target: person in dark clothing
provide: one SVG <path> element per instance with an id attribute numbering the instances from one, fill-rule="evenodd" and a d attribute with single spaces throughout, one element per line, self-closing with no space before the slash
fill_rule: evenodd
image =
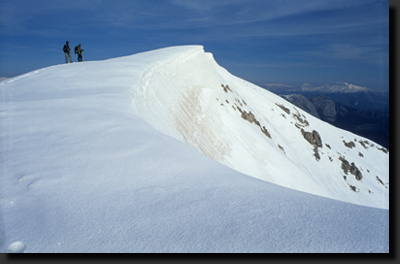
<path id="1" fill-rule="evenodd" d="M 79 44 L 75 49 L 75 51 L 78 55 L 78 62 L 82 62 L 82 52 L 85 50 L 81 48 L 81 44 Z"/>
<path id="2" fill-rule="evenodd" d="M 66 41 L 66 44 L 64 45 L 63 50 L 65 54 L 65 60 L 67 64 L 68 62 L 68 57 L 70 58 L 70 62 L 73 63 L 71 54 L 70 53 L 71 48 L 70 50 L 69 46 L 69 41 Z"/>

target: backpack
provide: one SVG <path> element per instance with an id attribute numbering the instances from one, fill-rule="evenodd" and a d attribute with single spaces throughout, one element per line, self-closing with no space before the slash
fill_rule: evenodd
<path id="1" fill-rule="evenodd" d="M 76 46 L 75 49 L 75 54 L 78 54 L 78 46 Z"/>

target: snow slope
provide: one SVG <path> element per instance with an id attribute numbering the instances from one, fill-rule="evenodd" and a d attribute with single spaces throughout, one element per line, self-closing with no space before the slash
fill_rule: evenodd
<path id="1" fill-rule="evenodd" d="M 59 65 L 39 70 L 1 82 L 0 131 L 0 252 L 389 252 L 388 210 L 370 207 L 387 207 L 385 193 L 368 186 L 378 198 L 367 207 L 322 197 L 272 184 L 268 180 L 280 184 L 297 180 L 290 174 L 292 169 L 298 170 L 297 177 L 314 177 L 326 157 L 320 150 L 321 160 L 292 158 L 296 155 L 308 156 L 307 152 L 293 152 L 292 143 L 286 136 L 301 138 L 296 147 L 312 151 L 311 145 L 297 135 L 289 134 L 287 121 L 293 118 L 274 104 L 287 101 L 264 100 L 271 95 L 252 85 L 231 75 L 217 65 L 199 45 L 163 49 L 104 61 Z M 377 172 L 386 185 L 385 172 L 387 164 L 376 165 L 377 161 L 386 157 L 369 142 L 366 149 L 357 147 L 341 150 L 351 162 L 354 150 L 362 150 L 365 158 L 376 157 L 370 172 Z M 324 144 L 328 138 L 333 152 L 335 145 L 340 146 L 338 131 L 348 140 L 355 136 L 339 130 L 327 130 L 326 124 L 317 122 L 304 113 L 311 126 L 319 131 Z M 260 127 L 242 118 L 232 106 L 236 98 L 240 101 L 235 107 L 247 112 L 252 111 L 261 125 L 266 126 L 271 137 L 260 137 Z M 265 178 L 260 177 L 267 167 L 256 164 L 257 160 L 268 159 L 270 171 Z M 322 189 L 328 184 L 319 179 L 314 185 Z M 263 116 L 262 112 L 264 105 L 270 112 L 279 114 Z M 367 180 L 364 162 L 362 182 Z M 230 86 L 226 93 L 220 83 Z M 277 139 L 285 151 L 276 147 Z"/>
<path id="2" fill-rule="evenodd" d="M 388 209 L 389 179 L 389 155 L 387 150 L 375 143 L 346 131 L 338 129 L 316 118 L 278 96 L 268 91 L 230 74 L 216 63 L 211 54 L 207 53 L 199 46 L 179 49 L 179 54 L 171 53 L 171 57 L 164 59 L 145 71 L 144 75 L 133 91 L 133 102 L 137 114 L 160 131 L 184 142 L 223 164 L 243 173 L 276 184 L 310 193 L 357 204 Z"/>

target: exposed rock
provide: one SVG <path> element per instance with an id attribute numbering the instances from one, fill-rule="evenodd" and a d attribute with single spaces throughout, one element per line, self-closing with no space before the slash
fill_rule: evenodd
<path id="1" fill-rule="evenodd" d="M 367 145 L 369 145 L 369 142 L 367 141 L 363 141 L 359 140 L 358 142 L 366 149 L 368 149 Z"/>
<path id="2" fill-rule="evenodd" d="M 348 142 L 348 144 L 344 139 L 343 141 L 345 146 L 351 149 L 351 148 L 355 147 L 355 145 L 353 141 Z"/>
<path id="3" fill-rule="evenodd" d="M 349 172 L 355 176 L 356 180 L 358 180 L 358 181 L 362 179 L 362 174 L 359 170 L 355 165 L 353 161 L 351 164 L 342 156 L 338 159 L 342 161 L 342 163 L 341 167 L 345 173 L 346 175 Z"/>
<path id="4" fill-rule="evenodd" d="M 320 136 L 318 132 L 314 130 L 311 132 L 307 132 L 303 130 L 305 129 L 301 129 L 301 132 L 304 138 L 312 145 L 318 148 L 318 147 L 322 147 L 322 141 Z"/>
<path id="5" fill-rule="evenodd" d="M 241 117 L 246 120 L 250 122 L 251 123 L 255 123 L 260 129 L 263 134 L 270 138 L 271 138 L 271 136 L 270 134 L 265 127 L 266 126 L 261 126 L 260 122 L 259 122 L 251 111 L 249 112 L 245 112 L 247 111 L 240 109 L 238 106 L 237 108 L 241 113 Z"/>
<path id="6" fill-rule="evenodd" d="M 290 110 L 283 105 L 277 104 L 277 103 L 275 104 L 288 114 L 290 114 Z"/>
<path id="7" fill-rule="evenodd" d="M 376 176 L 376 178 L 380 184 L 383 184 L 381 185 L 385 186 L 385 188 L 388 188 L 378 176 Z M 389 183 L 388 182 L 388 184 L 389 184 Z"/>
<path id="8" fill-rule="evenodd" d="M 329 144 L 325 144 L 327 148 L 328 147 L 330 150 L 331 148 Z"/>
<path id="9" fill-rule="evenodd" d="M 351 174 L 355 175 L 356 180 L 361 180 L 363 176 L 362 175 L 358 168 L 355 166 L 354 162 L 351 163 L 350 172 Z"/>
<path id="10" fill-rule="evenodd" d="M 271 138 L 271 135 L 270 134 L 265 127 L 265 126 L 262 127 L 260 126 L 261 131 L 268 137 Z"/>
<path id="11" fill-rule="evenodd" d="M 378 181 L 379 182 L 383 185 L 385 184 L 383 182 L 377 175 L 376 178 Z"/>
<path id="12" fill-rule="evenodd" d="M 386 154 L 389 152 L 387 149 L 382 147 L 383 148 L 378 148 L 376 149 L 380 150 Z"/>
<path id="13" fill-rule="evenodd" d="M 358 192 L 359 191 L 358 188 L 352 185 L 349 185 L 349 186 L 351 189 L 352 190 L 355 192 Z"/>
<path id="14" fill-rule="evenodd" d="M 292 116 L 298 120 L 296 121 L 298 121 L 305 126 L 309 126 L 309 122 L 304 118 L 304 120 L 300 115 L 296 114 L 293 113 Z"/>
<path id="15" fill-rule="evenodd" d="M 235 98 L 235 101 L 240 104 L 241 107 L 243 107 L 243 105 L 239 99 L 237 98 Z M 243 100 L 243 102 L 244 102 L 244 101 Z"/>
<path id="16" fill-rule="evenodd" d="M 301 132 L 303 136 L 306 140 L 308 142 L 312 145 L 314 146 L 313 152 L 314 150 L 314 156 L 317 161 L 321 160 L 320 159 L 320 156 L 318 150 L 318 148 L 322 148 L 322 141 L 320 136 L 318 132 L 314 130 L 311 132 L 307 132 L 303 130 L 305 129 L 301 129 Z"/>
<path id="17" fill-rule="evenodd" d="M 246 120 L 250 122 L 250 123 L 254 123 L 253 122 L 257 124 L 257 125 L 261 125 L 260 124 L 257 120 L 252 112 L 241 111 L 241 117 Z"/>
<path id="18" fill-rule="evenodd" d="M 320 156 L 318 150 L 318 148 L 316 147 L 314 147 L 314 156 L 317 161 L 321 160 L 320 159 Z"/>
<path id="19" fill-rule="evenodd" d="M 283 147 L 278 144 L 278 146 L 286 155 L 286 153 Z"/>
<path id="20" fill-rule="evenodd" d="M 227 84 L 225 87 L 224 84 L 221 84 L 221 85 L 223 89 L 227 94 L 228 90 L 232 92 L 232 91 Z"/>

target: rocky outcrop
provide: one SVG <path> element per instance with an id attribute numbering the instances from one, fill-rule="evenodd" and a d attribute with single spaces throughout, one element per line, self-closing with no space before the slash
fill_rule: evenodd
<path id="1" fill-rule="evenodd" d="M 301 132 L 303 136 L 309 143 L 315 147 L 320 148 L 322 147 L 322 141 L 320 136 L 318 132 L 314 130 L 311 132 L 307 132 L 303 130 L 305 129 L 301 129 Z"/>
<path id="2" fill-rule="evenodd" d="M 355 176 L 356 180 L 360 181 L 363 177 L 361 172 L 360 171 L 352 161 L 351 165 L 344 157 L 339 157 L 339 160 L 342 161 L 342 168 L 346 175 L 349 172 Z"/>
<path id="3" fill-rule="evenodd" d="M 264 125 L 263 127 L 260 123 L 256 118 L 252 112 L 245 112 L 247 111 L 240 109 L 242 108 L 237 107 L 238 111 L 241 112 L 241 117 L 251 123 L 253 123 L 257 125 L 260 129 L 263 134 L 270 138 L 271 138 L 271 136 L 267 129 L 266 129 Z"/>
<path id="4" fill-rule="evenodd" d="M 344 145 L 349 148 L 350 148 L 350 149 L 355 147 L 355 143 L 353 141 L 347 142 L 344 140 L 343 141 Z"/>
<path id="5" fill-rule="evenodd" d="M 276 103 L 276 105 L 282 109 L 282 110 L 288 114 L 290 114 L 290 110 L 283 105 L 279 104 Z"/>
<path id="6" fill-rule="evenodd" d="M 311 132 L 307 132 L 303 130 L 305 129 L 301 129 L 301 132 L 306 141 L 308 141 L 310 144 L 314 146 L 313 152 L 314 150 L 314 156 L 317 161 L 321 160 L 320 159 L 320 156 L 318 150 L 318 148 L 322 148 L 322 141 L 320 136 L 318 132 L 314 130 Z"/>

